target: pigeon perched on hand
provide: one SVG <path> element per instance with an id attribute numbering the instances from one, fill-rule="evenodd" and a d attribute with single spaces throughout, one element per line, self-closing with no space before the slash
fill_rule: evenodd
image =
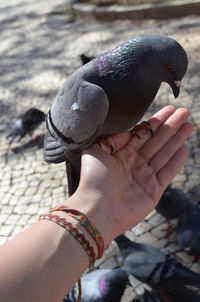
<path id="1" fill-rule="evenodd" d="M 189 210 L 191 206 L 185 194 L 178 188 L 173 188 L 170 186 L 168 186 L 162 195 L 160 200 L 156 207 L 156 211 L 167 219 L 170 220 L 177 219 L 175 218 L 183 219 L 183 217 Z M 165 229 L 168 236 L 171 232 L 172 226 L 170 222 L 168 222 L 168 227 Z"/>
<path id="2" fill-rule="evenodd" d="M 119 268 L 120 269 L 100 269 L 87 274 L 83 275 L 81 279 L 82 289 L 82 297 L 81 302 L 119 302 L 123 294 L 127 284 L 129 284 L 128 276 L 126 272 Z M 62 302 L 76 302 L 78 295 L 77 283 L 70 292 L 66 296 Z"/>
<path id="3" fill-rule="evenodd" d="M 172 89 L 175 99 L 179 96 L 181 81 L 187 69 L 188 63 L 187 55 L 181 45 L 173 39 L 166 36 L 152 35 L 148 36 L 141 36 L 123 43 L 117 47 L 100 55 L 85 65 L 81 67 L 70 76 L 60 89 L 54 102 L 48 113 L 46 121 L 46 131 L 44 147 L 44 157 L 47 162 L 59 163 L 66 160 L 68 171 L 68 186 L 70 195 L 75 191 L 79 183 L 80 169 L 80 159 L 82 151 L 91 145 L 98 136 L 106 136 L 121 132 L 131 128 L 140 120 L 154 99 L 162 82 L 168 83 Z"/>
<path id="4" fill-rule="evenodd" d="M 196 256 L 200 256 L 200 201 L 198 204 L 194 206 L 190 213 L 188 215 L 180 228 L 178 236 L 178 239 L 180 243 L 186 252 L 192 255 Z"/>
<path id="5" fill-rule="evenodd" d="M 27 134 L 32 134 L 35 129 L 45 120 L 45 113 L 36 108 L 33 107 L 29 109 L 26 112 L 18 117 L 13 127 L 13 129 L 11 133 L 7 136 L 7 138 L 11 137 L 10 141 L 10 145 L 13 142 L 17 141 L 18 142 Z"/>
<path id="6" fill-rule="evenodd" d="M 127 273 L 131 274 L 141 281 L 146 283 L 152 287 L 158 287 L 165 286 L 169 284 L 191 285 L 195 286 L 200 287 L 200 275 L 199 275 L 188 268 L 169 255 L 150 245 L 133 242 L 123 235 L 121 235 L 114 239 L 119 247 L 122 257 L 124 261 L 123 269 L 127 270 Z"/>

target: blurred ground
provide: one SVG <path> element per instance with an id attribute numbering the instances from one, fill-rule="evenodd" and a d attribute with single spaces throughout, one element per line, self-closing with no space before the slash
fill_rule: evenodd
<path id="1" fill-rule="evenodd" d="M 20 144 L 13 145 L 14 151 L 9 147 L 6 137 L 12 124 L 17 116 L 31 106 L 35 106 L 46 112 L 52 103 L 61 84 L 73 71 L 81 65 L 79 54 L 84 53 L 91 55 L 96 55 L 127 39 L 132 38 L 139 34 L 167 34 L 178 40 L 187 51 L 189 59 L 189 69 L 183 81 L 183 87 L 179 99 L 175 101 L 169 88 L 163 85 L 154 103 L 151 107 L 146 117 L 160 108 L 169 103 L 179 106 L 185 106 L 191 110 L 191 119 L 195 127 L 195 132 L 189 140 L 190 155 L 185 166 L 174 181 L 174 185 L 183 189 L 194 203 L 198 201 L 200 194 L 200 152 L 199 138 L 200 110 L 200 90 L 199 86 L 200 78 L 200 18 L 193 16 L 175 20 L 157 21 L 133 21 L 94 23 L 83 21 L 73 21 L 71 16 L 67 12 L 67 2 L 63 0 L 36 1 L 30 0 L 14 0 L 7 2 L 0 0 L 0 7 L 0 135 L 0 175 L 1 179 L 0 188 L 0 245 L 39 219 L 40 214 L 48 211 L 51 206 L 63 201 L 67 195 L 65 168 L 65 164 L 51 165 L 44 162 L 43 157 L 42 144 L 35 146 L 29 144 L 30 137 L 25 138 Z M 143 222 L 126 235 L 135 240 L 153 244 L 173 254 L 193 269 L 200 273 L 200 263 L 192 264 L 191 257 L 182 251 L 177 241 L 175 232 L 168 238 L 164 237 L 165 233 L 162 231 L 166 224 L 164 219 L 159 215 L 152 212 Z M 96 263 L 99 267 L 113 267 L 121 261 L 118 251 L 114 243 L 112 243 L 102 259 Z M 128 288 L 123 298 L 124 302 L 131 301 L 136 292 L 142 292 L 143 287 L 138 281 L 133 280 L 135 290 Z M 44 129 L 44 124 L 40 129 L 42 134 Z"/>

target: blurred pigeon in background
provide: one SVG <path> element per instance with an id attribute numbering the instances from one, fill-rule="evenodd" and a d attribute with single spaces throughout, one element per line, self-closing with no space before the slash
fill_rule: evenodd
<path id="1" fill-rule="evenodd" d="M 10 145 L 13 142 L 19 142 L 26 134 L 30 134 L 31 135 L 36 128 L 44 121 L 45 121 L 45 113 L 34 107 L 28 109 L 25 113 L 19 116 L 16 121 L 12 128 L 14 128 L 13 129 L 9 135 L 8 134 L 7 138 L 11 137 L 10 141 Z"/>
<path id="2" fill-rule="evenodd" d="M 166 36 L 152 35 L 148 36 L 141 36 L 123 43 L 115 48 L 98 56 L 87 64 L 81 67 L 70 76 L 60 89 L 54 102 L 47 115 L 46 130 L 44 148 L 44 157 L 47 162 L 59 163 L 66 160 L 68 181 L 68 190 L 70 195 L 75 191 L 78 185 L 80 176 L 80 158 L 82 151 L 92 144 L 98 136 L 106 136 L 124 131 L 133 127 L 142 117 L 154 99 L 159 89 L 162 82 L 168 83 L 172 89 L 175 99 L 179 96 L 181 81 L 187 69 L 188 63 L 187 55 L 181 45 L 173 39 Z"/>
<path id="3" fill-rule="evenodd" d="M 194 206 L 190 213 L 188 215 L 180 228 L 178 236 L 178 239 L 185 251 L 192 255 L 196 256 L 200 256 L 200 201 L 198 204 Z"/>
<path id="4" fill-rule="evenodd" d="M 183 214 L 190 208 L 189 206 L 189 202 L 185 194 L 178 188 L 173 188 L 169 185 L 161 197 L 160 201 L 156 207 L 157 212 L 159 213 L 166 218 L 170 220 L 177 218 Z"/>
<path id="5" fill-rule="evenodd" d="M 126 272 L 119 268 L 117 269 L 100 269 L 86 274 L 81 277 L 82 291 L 82 297 L 81 302 L 118 302 L 120 301 L 126 287 L 129 282 L 128 276 Z M 78 295 L 77 283 L 70 292 L 66 296 L 62 302 L 76 302 Z"/>
<path id="6" fill-rule="evenodd" d="M 127 272 L 135 277 L 141 281 L 146 283 L 152 287 L 160 287 L 169 284 L 174 284 L 191 285 L 195 286 L 200 287 L 200 275 L 192 271 L 172 257 L 171 256 L 148 244 L 144 244 L 133 242 L 124 235 L 121 235 L 114 239 L 119 247 L 124 263 L 123 267 Z"/>
<path id="7" fill-rule="evenodd" d="M 95 58 L 94 56 L 88 56 L 84 54 L 81 54 L 80 57 L 82 64 L 83 65 L 87 64 L 89 62 Z"/>
<path id="8" fill-rule="evenodd" d="M 138 295 L 134 301 L 135 302 L 199 302 L 200 300 L 200 295 L 193 290 L 181 285 L 173 285 L 169 286 L 168 286 L 161 289 L 154 289 L 151 291 L 145 289 L 145 291 L 143 295 Z"/>
<path id="9" fill-rule="evenodd" d="M 173 188 L 169 185 L 161 197 L 160 201 L 159 202 L 156 207 L 157 212 L 169 220 L 172 220 L 178 218 L 183 219 L 182 217 L 190 210 L 191 206 L 185 194 L 178 188 Z M 167 235 L 171 234 L 172 226 L 170 222 L 169 221 L 167 229 L 166 230 Z"/>

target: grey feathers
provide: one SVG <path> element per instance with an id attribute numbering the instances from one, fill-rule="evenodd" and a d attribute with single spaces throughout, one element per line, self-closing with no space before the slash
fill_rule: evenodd
<path id="1" fill-rule="evenodd" d="M 115 239 L 118 245 L 124 260 L 124 264 L 123 268 L 129 273 L 133 275 L 138 279 L 143 282 L 144 282 L 153 287 L 158 287 L 170 284 L 192 285 L 200 287 L 200 276 L 183 265 L 174 258 L 164 253 L 158 249 L 150 245 L 146 244 L 142 244 L 131 241 L 123 235 L 121 235 Z"/>
<path id="2" fill-rule="evenodd" d="M 96 270 L 90 273 L 83 275 L 81 279 L 82 287 L 82 302 L 118 302 L 120 301 L 125 289 L 128 282 L 128 276 L 126 272 L 119 268 L 120 269 L 104 269 Z M 73 302 L 77 301 L 78 293 L 76 285 L 66 296 L 62 302 Z"/>
<path id="3" fill-rule="evenodd" d="M 179 217 L 189 210 L 190 205 L 188 200 L 186 196 L 180 189 L 176 188 L 177 189 L 170 187 L 172 186 L 168 186 L 161 197 L 160 201 L 156 207 L 157 212 L 168 219 L 174 219 Z"/>
<path id="4" fill-rule="evenodd" d="M 51 116 L 48 113 L 45 144 L 44 149 L 44 157 L 47 162 L 62 162 L 64 159 L 70 162 L 80 155 L 82 151 L 94 142 L 95 138 L 100 135 L 108 135 L 126 130 L 134 126 L 142 117 L 147 109 L 154 99 L 162 82 L 167 82 L 171 87 L 175 96 L 178 96 L 180 88 L 180 83 L 187 69 L 188 62 L 186 53 L 182 47 L 174 40 L 165 36 L 142 36 L 125 42 L 111 50 L 100 55 L 73 73 L 61 88 L 50 110 Z M 53 145 L 49 138 L 50 135 L 55 142 L 53 150 Z"/>

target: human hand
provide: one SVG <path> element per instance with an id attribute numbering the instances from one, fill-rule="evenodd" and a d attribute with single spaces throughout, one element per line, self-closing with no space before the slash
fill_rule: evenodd
<path id="1" fill-rule="evenodd" d="M 152 138 L 150 132 L 143 129 L 137 132 L 141 138 L 140 140 L 137 136 L 132 136 L 130 132 L 126 132 L 112 136 L 108 138 L 115 147 L 115 154 L 111 155 L 101 150 L 97 144 L 93 145 L 83 153 L 82 159 L 81 180 L 77 193 L 80 193 L 79 198 L 83 198 L 84 193 L 88 196 L 99 196 L 100 198 L 92 198 L 87 201 L 87 207 L 97 208 L 102 214 L 106 224 L 108 221 L 112 226 L 112 239 L 127 230 L 139 223 L 157 204 L 163 192 L 181 168 L 188 155 L 188 149 L 183 145 L 192 131 L 192 125 L 186 122 L 189 115 L 188 109 L 182 108 L 176 109 L 172 106 L 167 106 L 151 117 L 150 121 L 154 134 Z"/>

